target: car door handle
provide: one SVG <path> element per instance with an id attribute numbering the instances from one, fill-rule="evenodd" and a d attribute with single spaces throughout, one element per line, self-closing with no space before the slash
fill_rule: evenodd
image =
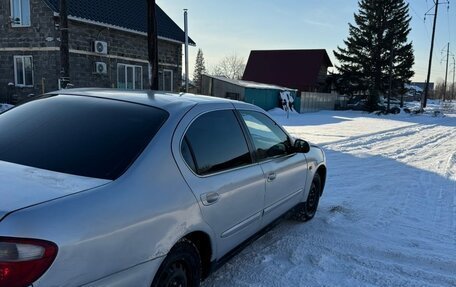
<path id="1" fill-rule="evenodd" d="M 277 177 L 276 173 L 270 173 L 267 178 L 268 181 L 270 182 L 276 179 L 276 175 Z"/>
<path id="2" fill-rule="evenodd" d="M 220 196 L 218 193 L 214 192 L 209 192 L 211 193 L 208 193 L 201 195 L 202 204 L 206 206 L 211 205 L 215 203 L 219 200 Z"/>

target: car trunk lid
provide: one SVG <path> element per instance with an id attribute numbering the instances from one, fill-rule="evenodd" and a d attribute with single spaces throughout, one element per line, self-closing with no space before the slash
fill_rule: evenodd
<path id="1" fill-rule="evenodd" d="M 27 166 L 20 165 L 3 161 L 0 161 L 0 173 L 1 177 L 0 184 L 0 221 L 8 214 L 17 210 L 58 198 L 100 186 L 112 182 L 109 180 L 85 177 L 45 170 Z"/>

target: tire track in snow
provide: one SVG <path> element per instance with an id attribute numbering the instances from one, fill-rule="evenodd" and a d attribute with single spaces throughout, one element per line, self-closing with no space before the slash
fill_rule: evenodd
<path id="1" fill-rule="evenodd" d="M 364 138 L 350 139 L 330 146 L 335 149 L 345 152 L 354 153 L 361 151 L 368 150 L 379 153 L 380 156 L 393 159 L 404 159 L 415 155 L 425 147 L 429 147 L 429 149 L 440 144 L 444 140 L 446 136 L 439 132 L 434 132 L 438 125 L 427 125 L 429 126 L 411 127 L 407 127 L 384 133 L 372 135 L 368 135 Z M 404 189 L 402 193 L 394 190 L 389 190 L 388 201 L 385 208 L 379 208 L 377 212 L 377 219 L 374 224 L 380 228 L 386 228 L 399 216 L 415 216 L 412 211 L 408 210 L 410 206 L 414 207 L 421 202 L 421 194 L 417 194 L 415 190 L 428 190 L 428 182 L 424 180 L 415 181 L 411 180 L 414 184 L 413 189 Z M 427 202 L 436 202 L 435 194 L 428 194 L 428 198 Z M 388 175 L 384 175 L 386 179 L 394 174 Z M 422 210 L 426 210 L 426 206 L 422 206 Z M 442 204 L 434 204 L 438 207 Z M 383 182 L 379 182 L 380 187 Z M 374 179 L 366 179 L 371 181 Z"/>
<path id="2" fill-rule="evenodd" d="M 456 180 L 456 152 L 453 152 L 448 158 L 445 169 L 445 174 L 447 178 L 454 180 Z"/>
<path id="3" fill-rule="evenodd" d="M 388 243 L 390 238 L 371 238 L 371 234 L 353 234 L 353 238 L 346 238 L 345 227 L 355 220 L 357 211 L 346 208 L 331 207 L 322 209 L 316 221 L 303 225 L 295 222 L 289 221 L 283 223 L 265 235 L 247 249 L 240 255 L 229 262 L 216 277 L 209 280 L 203 286 L 263 286 L 417 286 L 455 286 L 456 280 L 454 274 L 455 266 L 450 249 L 448 255 L 440 256 L 428 251 L 426 244 L 419 250 L 416 245 L 410 245 L 406 248 L 397 248 L 393 238 L 392 243 Z M 328 274 L 344 274 L 343 281 L 337 278 L 333 281 L 328 278 Z M 249 272 L 253 267 L 255 271 L 254 275 Z M 226 276 L 228 270 L 233 276 Z M 269 281 L 262 281 L 266 276 Z M 245 268 L 238 268 L 244 264 Z"/>
<path id="4" fill-rule="evenodd" d="M 364 138 L 350 139 L 338 143 L 333 145 L 329 144 L 328 147 L 345 152 L 354 153 L 367 150 L 370 153 L 374 152 L 383 157 L 409 162 L 420 158 L 431 157 L 428 152 L 431 152 L 440 146 L 452 141 L 456 142 L 456 129 L 449 129 L 435 124 L 431 125 L 418 127 L 407 127 L 388 132 L 382 134 L 368 135 Z M 375 224 L 379 227 L 385 227 L 389 226 L 396 216 L 407 216 L 412 217 L 414 212 L 413 208 L 418 204 L 428 218 L 432 218 L 432 224 L 452 226 L 456 225 L 455 204 L 456 198 L 449 188 L 447 183 L 443 181 L 434 183 L 428 178 L 423 179 L 421 174 L 413 189 L 405 189 L 404 194 L 392 193 L 388 200 L 389 203 L 387 208 L 378 211 L 378 219 Z M 433 214 L 428 214 L 428 210 L 430 206 L 435 206 L 432 210 Z M 416 190 L 424 190 L 425 194 L 416 194 Z M 422 202 L 422 195 L 427 198 L 424 205 Z M 412 206 L 412 210 L 409 210 L 409 206 Z M 447 236 L 452 234 L 443 234 Z M 451 167 L 446 169 L 451 170 Z M 436 171 L 441 169 L 437 168 Z"/>
<path id="5" fill-rule="evenodd" d="M 441 130 L 438 131 L 441 140 L 430 144 L 425 150 L 429 151 L 428 153 L 424 153 L 421 157 L 435 158 L 437 162 L 434 169 L 436 171 L 443 175 L 447 180 L 442 182 L 440 186 L 429 181 L 424 181 L 427 183 L 426 187 L 430 189 L 434 188 L 434 189 L 438 190 L 437 202 L 435 204 L 434 225 L 441 226 L 443 231 L 445 226 L 452 226 L 445 235 L 455 238 L 455 244 L 456 242 L 456 179 L 454 175 L 456 167 L 456 151 L 451 152 L 450 155 L 440 154 L 434 150 L 441 150 L 437 147 L 448 145 L 443 150 L 451 149 L 455 150 L 454 143 L 456 143 L 456 128 L 451 129 Z M 441 160 L 437 161 L 440 156 Z M 445 165 L 441 164 L 446 161 Z"/>
<path id="6" fill-rule="evenodd" d="M 391 131 L 380 132 L 370 135 L 360 136 L 337 142 L 326 144 L 324 147 L 332 150 L 344 152 L 356 151 L 362 149 L 367 149 L 382 142 L 386 142 L 392 139 L 394 139 L 400 136 L 403 137 L 407 137 L 412 136 L 425 130 L 432 129 L 436 125 L 430 125 L 426 126 L 422 125 L 412 125 L 414 126 L 409 126 L 395 129 Z"/>
<path id="7" fill-rule="evenodd" d="M 425 254 L 428 252 L 417 253 L 416 245 L 421 243 L 410 244 L 406 249 L 403 248 L 399 249 L 394 246 L 388 246 L 388 244 L 376 244 L 376 239 L 370 241 L 346 241 L 340 240 L 337 246 L 330 250 L 330 254 L 336 254 L 341 263 L 346 262 L 355 263 L 359 268 L 350 268 L 356 270 L 368 270 L 379 275 L 379 280 L 386 275 L 392 279 L 394 283 L 387 284 L 383 281 L 377 281 L 361 272 L 359 279 L 364 282 L 379 286 L 417 286 L 418 282 L 423 286 L 429 286 L 433 285 L 442 286 L 456 286 L 456 277 L 454 276 L 455 264 L 451 257 L 441 256 L 436 256 L 432 254 Z M 313 240 L 310 242 L 317 242 L 316 247 L 321 244 L 325 246 L 329 244 L 318 240 Z M 334 226 L 341 223 L 333 222 Z M 428 283 L 421 282 L 424 278 Z M 350 250 L 356 250 L 356 252 L 350 252 Z M 413 280 L 419 277 L 419 281 Z M 343 238 L 336 235 L 337 238 Z"/>
<path id="8" fill-rule="evenodd" d="M 429 232 L 418 227 L 419 222 L 412 222 L 422 220 L 432 220 L 427 224 L 442 226 L 441 231 L 434 234 L 427 234 L 427 240 L 444 243 L 448 242 L 448 238 L 455 238 L 456 224 L 456 206 L 455 185 L 453 177 L 456 166 L 456 154 L 453 154 L 449 160 L 444 172 L 453 184 L 452 190 L 450 189 L 447 181 L 442 180 L 434 182 L 439 176 L 429 176 L 429 171 L 425 169 L 418 176 L 418 180 L 413 182 L 412 188 L 405 188 L 403 192 L 391 193 L 385 208 L 378 209 L 377 218 L 374 226 L 387 230 L 394 222 L 402 217 L 410 217 L 411 224 L 404 225 L 407 234 L 424 234 Z M 383 157 L 408 162 L 435 156 L 432 152 L 441 146 L 456 142 L 456 129 L 434 125 L 418 127 L 408 127 L 381 134 L 371 135 L 364 138 L 350 139 L 333 144 L 329 144 L 325 147 L 339 151 L 355 154 L 359 152 L 377 153 Z M 425 284 L 398 284 L 402 286 L 430 286 L 430 283 L 441 285 L 456 286 L 456 279 L 450 276 L 437 284 L 433 275 L 425 276 L 426 272 L 420 272 L 420 279 L 428 277 L 429 281 Z M 416 216 L 417 207 L 424 214 Z M 451 270 L 456 270 L 456 264 L 451 264 Z M 442 169 L 438 167 L 434 171 L 441 173 Z M 413 275 L 413 269 L 407 272 Z M 448 226 L 453 226 L 449 231 Z"/>
<path id="9" fill-rule="evenodd" d="M 456 129 L 447 130 L 441 127 L 436 127 L 431 130 L 426 131 L 426 133 L 417 137 L 409 139 L 404 145 L 409 147 L 399 149 L 396 154 L 393 152 L 385 154 L 385 156 L 407 162 L 422 161 L 432 159 L 436 162 L 430 171 L 438 172 L 445 175 L 449 167 L 444 168 L 440 167 L 438 158 L 443 156 L 435 153 L 438 148 L 452 142 L 456 142 Z M 426 172 L 424 178 L 420 175 L 419 179 L 417 189 L 426 191 L 425 192 L 427 206 L 422 206 L 424 211 L 435 205 L 434 214 L 432 214 L 433 224 L 445 226 L 452 226 L 456 220 L 452 211 L 453 207 L 454 191 L 449 185 L 451 184 L 451 179 L 448 181 L 441 180 L 437 182 L 431 177 Z M 418 137 L 418 141 L 414 140 Z"/>
<path id="10" fill-rule="evenodd" d="M 430 134 L 424 134 L 423 137 L 420 137 L 418 142 L 409 146 L 406 146 L 397 150 L 395 158 L 398 159 L 404 159 L 419 154 L 418 150 L 422 152 L 423 148 L 428 149 L 433 149 L 438 146 L 443 145 L 441 144 L 449 138 L 447 137 L 453 137 L 456 133 L 455 129 L 451 134 L 447 134 L 439 132 L 435 132 Z M 435 130 L 433 127 L 430 131 Z"/>

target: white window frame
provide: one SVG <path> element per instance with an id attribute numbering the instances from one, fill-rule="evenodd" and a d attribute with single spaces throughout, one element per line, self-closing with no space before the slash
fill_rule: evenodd
<path id="1" fill-rule="evenodd" d="M 14 1 L 16 0 L 10 0 L 10 6 L 11 16 L 10 14 L 11 20 L 11 26 L 14 27 L 30 27 L 31 25 L 31 13 L 32 13 L 30 0 L 28 0 L 29 10 L 29 14 L 30 19 L 27 20 L 29 20 L 29 24 L 25 25 L 23 24 L 22 13 L 22 1 L 19 1 L 19 14 L 21 15 L 20 22 L 19 24 L 14 23 Z"/>
<path id="2" fill-rule="evenodd" d="M 171 76 L 171 86 L 170 84 L 171 89 L 169 91 L 171 92 L 175 91 L 174 90 L 173 84 L 174 80 L 173 70 L 167 69 L 163 69 L 162 72 L 162 78 L 163 76 L 162 82 L 162 86 L 164 91 L 166 91 L 168 90 L 165 90 L 165 74 L 166 72 L 170 72 Z"/>
<path id="3" fill-rule="evenodd" d="M 142 90 L 143 88 L 143 67 L 139 65 L 135 65 L 120 63 L 118 63 L 116 72 L 117 74 L 117 86 L 119 89 L 119 68 L 120 66 L 124 66 L 125 74 L 125 89 L 127 89 L 127 68 L 129 67 L 133 68 L 133 90 Z M 135 74 L 136 68 L 140 68 L 141 72 L 141 85 L 138 89 L 136 86 L 136 72 Z"/>
<path id="4" fill-rule="evenodd" d="M 29 55 L 17 55 L 13 57 L 14 61 L 14 70 L 15 86 L 18 87 L 33 87 L 34 85 L 34 73 L 33 56 Z M 24 59 L 26 58 L 30 58 L 31 62 L 32 74 L 32 83 L 29 85 L 26 84 L 26 77 Z M 16 58 L 17 60 L 18 58 L 22 58 L 22 68 L 21 66 L 24 82 L 24 84 L 18 84 L 17 73 L 17 68 L 18 70 Z"/>

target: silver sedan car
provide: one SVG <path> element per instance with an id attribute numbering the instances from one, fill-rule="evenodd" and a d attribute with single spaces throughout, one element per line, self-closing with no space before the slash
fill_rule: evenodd
<path id="1" fill-rule="evenodd" d="M 326 180 L 326 165 L 324 151 L 302 140 L 293 138 L 260 108 L 241 102 L 187 94 L 174 94 L 96 89 L 73 89 L 49 94 L 0 114 L 0 286 L 16 287 L 97 286 L 195 286 L 236 251 L 286 214 L 304 222 L 314 217 Z"/>

